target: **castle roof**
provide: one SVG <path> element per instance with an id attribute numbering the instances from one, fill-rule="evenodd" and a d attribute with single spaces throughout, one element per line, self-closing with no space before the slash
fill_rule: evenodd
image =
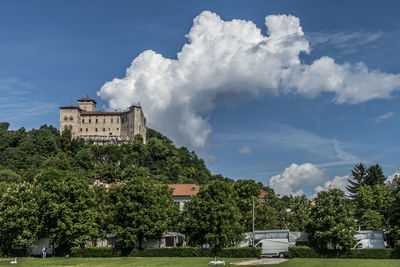
<path id="1" fill-rule="evenodd" d="M 78 109 L 78 107 L 70 105 L 66 106 L 61 106 L 60 109 Z"/>
<path id="2" fill-rule="evenodd" d="M 81 115 L 121 115 L 125 113 L 127 112 L 112 112 L 96 111 L 91 111 L 81 110 Z"/>
<path id="3" fill-rule="evenodd" d="M 94 102 L 94 104 L 97 104 L 96 101 L 95 101 L 92 99 L 88 97 L 84 98 L 78 99 L 78 102 Z"/>

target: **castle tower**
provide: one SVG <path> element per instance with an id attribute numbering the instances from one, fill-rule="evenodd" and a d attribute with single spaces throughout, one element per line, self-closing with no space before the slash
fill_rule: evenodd
<path id="1" fill-rule="evenodd" d="M 95 111 L 96 106 L 96 102 L 92 99 L 88 97 L 80 99 L 78 99 L 78 103 L 79 109 L 86 111 Z"/>

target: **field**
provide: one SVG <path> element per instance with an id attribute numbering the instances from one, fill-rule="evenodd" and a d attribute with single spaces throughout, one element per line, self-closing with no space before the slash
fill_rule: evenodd
<path id="1" fill-rule="evenodd" d="M 212 258 L 145 258 L 123 257 L 118 258 L 49 258 L 45 259 L 35 258 L 25 258 L 17 259 L 18 263 L 11 266 L 69 266 L 67 267 L 77 266 L 94 266 L 98 267 L 125 266 L 141 266 L 145 267 L 162 266 L 187 266 L 191 267 L 206 266 L 212 266 L 207 264 Z M 275 266 L 282 267 L 305 266 L 320 266 L 329 267 L 338 266 L 342 267 L 350 266 L 348 267 L 361 266 L 365 267 L 374 266 L 400 266 L 400 260 L 383 260 L 361 259 L 293 259 Z M 13 258 L 2 258 L 0 261 L 0 266 L 10 266 L 10 262 Z M 217 259 L 220 260 L 224 260 L 228 266 L 230 262 L 236 262 L 243 259 Z M 272 266 L 270 265 L 256 265 L 259 266 Z"/>

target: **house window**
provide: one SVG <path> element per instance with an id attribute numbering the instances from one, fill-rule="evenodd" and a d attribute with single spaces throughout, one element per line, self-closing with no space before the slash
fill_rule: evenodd
<path id="1" fill-rule="evenodd" d="M 107 129 L 103 128 L 103 132 L 105 132 L 105 130 Z"/>
<path id="2" fill-rule="evenodd" d="M 119 118 L 117 118 L 117 123 L 119 123 Z"/>
<path id="3" fill-rule="evenodd" d="M 109 135 L 112 136 L 112 133 L 110 131 Z"/>
<path id="4" fill-rule="evenodd" d="M 64 118 L 64 121 L 68 121 L 66 120 L 68 119 L 66 115 Z"/>
<path id="5" fill-rule="evenodd" d="M 120 128 L 117 128 L 117 132 L 119 129 Z"/>
<path id="6" fill-rule="evenodd" d="M 84 121 L 86 120 L 82 119 L 82 123 L 86 122 Z"/>
<path id="7" fill-rule="evenodd" d="M 104 117 L 103 122 L 104 123 L 106 123 L 106 119 Z"/>
<path id="8" fill-rule="evenodd" d="M 91 123 L 91 119 L 89 119 L 89 123 Z"/>
<path id="9" fill-rule="evenodd" d="M 111 118 L 111 123 L 113 123 L 113 118 Z"/>
<path id="10" fill-rule="evenodd" d="M 82 132 L 82 128 L 80 128 L 80 132 Z"/>
<path id="11" fill-rule="evenodd" d="M 88 132 L 88 128 L 86 128 L 86 132 Z"/>
<path id="12" fill-rule="evenodd" d="M 95 128 L 95 131 L 98 132 L 98 128 Z"/>
<path id="13" fill-rule="evenodd" d="M 98 123 L 98 120 L 97 117 L 95 122 Z"/>
<path id="14" fill-rule="evenodd" d="M 73 116 L 70 116 L 70 121 L 73 121 Z"/>

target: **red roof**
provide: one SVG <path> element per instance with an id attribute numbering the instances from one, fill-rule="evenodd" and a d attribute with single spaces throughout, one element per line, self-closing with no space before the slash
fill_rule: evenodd
<path id="1" fill-rule="evenodd" d="M 95 101 L 92 99 L 88 97 L 84 98 L 78 99 L 78 101 L 85 102 L 95 102 L 93 103 L 97 104 L 96 101 Z"/>
<path id="2" fill-rule="evenodd" d="M 264 199 L 264 198 L 267 193 L 264 189 L 261 189 L 260 193 L 258 197 L 260 199 Z"/>
<path id="3" fill-rule="evenodd" d="M 196 184 L 168 184 L 169 187 L 172 191 L 172 195 L 175 196 L 189 196 L 196 195 L 198 192 L 200 188 L 200 186 Z"/>

